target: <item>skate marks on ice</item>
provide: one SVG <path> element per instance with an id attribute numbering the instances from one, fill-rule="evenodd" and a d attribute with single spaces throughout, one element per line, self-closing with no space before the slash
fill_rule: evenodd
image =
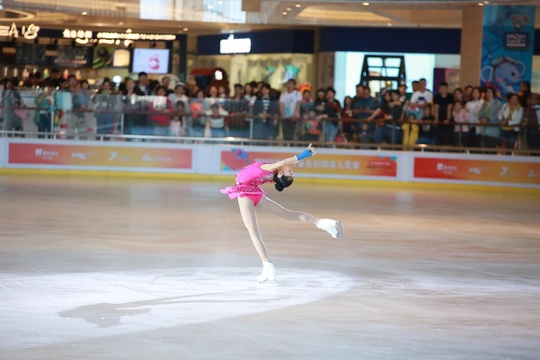
<path id="1" fill-rule="evenodd" d="M 101 273 L 65 273 L 30 276 L 5 275 L 0 278 L 0 297 L 4 310 L 3 325 L 0 331 L 0 349 L 10 349 L 60 343 L 212 321 L 293 306 L 315 301 L 345 291 L 354 286 L 354 280 L 346 275 L 322 271 L 279 268 L 276 285 L 258 285 L 255 280 L 260 268 L 237 268 L 221 267 L 217 268 L 184 268 L 167 272 L 160 270 Z"/>

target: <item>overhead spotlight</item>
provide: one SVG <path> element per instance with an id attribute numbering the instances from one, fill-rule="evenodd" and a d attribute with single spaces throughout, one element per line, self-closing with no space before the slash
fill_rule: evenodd
<path id="1" fill-rule="evenodd" d="M 295 7 L 298 8 L 302 7 L 302 5 L 300 4 L 295 4 Z"/>
<path id="2" fill-rule="evenodd" d="M 87 11 L 84 11 L 80 14 L 84 16 L 88 15 L 88 12 Z"/>
<path id="3" fill-rule="evenodd" d="M 371 4 L 368 2 L 363 2 L 362 4 L 365 6 L 369 6 Z"/>
<path id="4" fill-rule="evenodd" d="M 185 32 L 189 31 L 189 28 L 185 27 L 181 30 Z"/>
<path id="5" fill-rule="evenodd" d="M 287 9 L 286 7 L 286 11 L 288 11 L 288 12 L 292 10 L 289 6 Z"/>
<path id="6" fill-rule="evenodd" d="M 478 6 L 484 6 L 484 3 L 480 2 L 479 1 Z"/>
<path id="7" fill-rule="evenodd" d="M 394 25 L 391 23 L 387 23 L 387 27 L 388 26 L 390 27 Z"/>
<path id="8" fill-rule="evenodd" d="M 123 22 L 119 22 L 118 25 L 123 25 L 125 23 Z"/>
<path id="9" fill-rule="evenodd" d="M 223 3 L 223 1 L 218 1 L 217 3 L 218 5 L 222 5 Z"/>
<path id="10" fill-rule="evenodd" d="M 484 5 L 485 3 L 486 5 L 490 3 L 489 1 L 484 1 Z"/>
<path id="11" fill-rule="evenodd" d="M 213 9 L 213 5 L 209 5 L 208 4 L 207 9 Z"/>
<path id="12" fill-rule="evenodd" d="M 282 15 L 284 15 L 284 16 L 288 14 L 285 10 L 284 12 L 283 10 Z"/>

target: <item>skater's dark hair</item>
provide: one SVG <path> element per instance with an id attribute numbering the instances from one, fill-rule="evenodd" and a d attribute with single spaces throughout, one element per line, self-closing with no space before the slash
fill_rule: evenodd
<path id="1" fill-rule="evenodd" d="M 294 179 L 292 176 L 289 176 L 283 175 L 279 178 L 277 171 L 274 175 L 273 179 L 275 183 L 275 188 L 276 190 L 281 192 L 284 188 L 288 187 L 293 183 Z"/>

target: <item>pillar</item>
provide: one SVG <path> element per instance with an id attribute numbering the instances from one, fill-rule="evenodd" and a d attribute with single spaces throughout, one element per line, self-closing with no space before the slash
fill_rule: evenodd
<path id="1" fill-rule="evenodd" d="M 483 7 L 476 4 L 464 7 L 462 14 L 461 51 L 460 74 L 460 86 L 472 85 L 477 87 L 480 83 L 480 79 L 482 48 L 483 18 Z"/>

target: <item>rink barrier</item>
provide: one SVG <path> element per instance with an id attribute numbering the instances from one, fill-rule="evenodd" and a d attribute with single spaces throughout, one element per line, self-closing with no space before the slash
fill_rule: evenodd
<path id="1" fill-rule="evenodd" d="M 294 155 L 300 150 L 292 147 L 244 146 L 230 146 L 222 144 L 194 144 L 117 142 L 62 140 L 6 138 L 0 140 L 0 166 L 2 174 L 31 174 L 138 178 L 191 179 L 215 181 L 230 181 L 241 167 L 255 161 L 271 162 Z M 504 189 L 508 187 L 540 189 L 540 159 L 535 157 L 479 155 L 465 154 L 364 150 L 322 148 L 317 150 L 317 156 L 304 160 L 294 169 L 298 178 L 319 184 L 329 183 L 334 184 L 338 179 L 340 184 L 371 184 L 381 186 L 425 184 L 438 185 L 458 185 L 462 188 L 466 185 Z"/>

